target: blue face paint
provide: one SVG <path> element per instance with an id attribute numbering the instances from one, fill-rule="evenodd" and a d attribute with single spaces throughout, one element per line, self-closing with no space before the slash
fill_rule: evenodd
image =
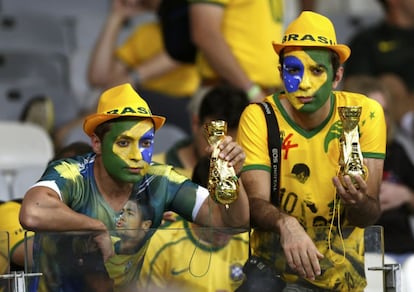
<path id="1" fill-rule="evenodd" d="M 283 79 L 285 87 L 285 95 L 294 108 L 302 112 L 314 112 L 320 109 L 326 103 L 330 96 L 333 88 L 334 73 L 332 69 L 331 60 L 331 55 L 328 50 L 314 49 L 293 49 L 285 53 L 282 69 Z"/>
<path id="2" fill-rule="evenodd" d="M 286 56 L 284 60 L 283 67 L 283 79 L 285 86 L 286 89 L 289 93 L 297 91 L 302 80 L 304 72 L 304 67 L 302 61 L 297 58 L 298 57 L 290 56 Z"/>
<path id="3" fill-rule="evenodd" d="M 139 149 L 141 153 L 142 157 L 142 159 L 148 163 L 148 164 L 151 163 L 153 153 L 154 145 L 154 139 L 155 133 L 154 128 L 151 128 L 148 132 L 144 133 L 139 142 Z"/>

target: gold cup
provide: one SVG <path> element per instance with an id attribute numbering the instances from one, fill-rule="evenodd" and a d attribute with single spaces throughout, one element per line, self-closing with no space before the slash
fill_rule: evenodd
<path id="1" fill-rule="evenodd" d="M 228 162 L 220 158 L 219 155 L 220 150 L 218 146 L 221 141 L 227 133 L 227 123 L 222 120 L 215 120 L 205 124 L 204 129 L 206 138 L 210 145 L 214 146 L 214 148 L 210 158 L 210 164 L 208 184 L 208 190 L 214 201 L 224 205 L 227 209 L 230 204 L 236 200 L 238 196 L 239 183 L 233 167 L 228 166 Z"/>
<path id="2" fill-rule="evenodd" d="M 354 179 L 355 175 L 360 175 L 365 181 L 368 175 L 368 169 L 363 163 L 363 156 L 360 147 L 358 125 L 360 118 L 362 107 L 358 106 L 345 106 L 343 107 L 338 107 L 340 117 L 342 124 L 342 133 L 340 139 L 340 154 L 339 163 L 340 167 L 338 175 L 341 181 L 342 185 L 346 186 L 343 180 L 344 175 L 349 175 L 354 185 L 357 187 L 359 186 Z"/>

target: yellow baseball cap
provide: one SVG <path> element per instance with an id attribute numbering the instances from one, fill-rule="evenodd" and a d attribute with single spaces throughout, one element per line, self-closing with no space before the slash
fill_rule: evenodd
<path id="1" fill-rule="evenodd" d="M 130 83 L 124 83 L 126 84 L 119 85 L 109 89 L 101 94 L 97 108 L 97 112 L 86 117 L 83 126 L 84 131 L 88 136 L 92 136 L 96 127 L 106 121 L 120 117 L 135 117 L 148 118 L 153 119 L 155 130 L 158 130 L 165 122 L 166 118 L 161 116 L 152 115 L 151 111 L 148 105 L 133 88 Z"/>
<path id="2" fill-rule="evenodd" d="M 303 11 L 295 20 L 290 23 L 286 30 L 281 43 L 273 42 L 273 48 L 278 55 L 282 49 L 286 47 L 298 46 L 299 47 L 325 47 L 334 50 L 339 56 L 341 64 L 343 63 L 349 58 L 351 51 L 347 45 L 336 43 L 336 35 L 334 27 L 331 21 L 326 17 L 320 14 L 310 11 Z"/>

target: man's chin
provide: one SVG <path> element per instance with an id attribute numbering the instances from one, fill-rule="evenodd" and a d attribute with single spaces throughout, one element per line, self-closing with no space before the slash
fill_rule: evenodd
<path id="1" fill-rule="evenodd" d="M 136 175 L 129 175 L 128 178 L 127 182 L 132 183 L 136 183 L 142 180 L 143 179 L 143 175 L 139 174 L 134 174 Z"/>
<path id="2" fill-rule="evenodd" d="M 140 173 L 134 174 L 129 173 L 127 174 L 126 174 L 119 176 L 116 177 L 115 180 L 125 183 L 136 183 L 142 180 L 144 176 Z"/>

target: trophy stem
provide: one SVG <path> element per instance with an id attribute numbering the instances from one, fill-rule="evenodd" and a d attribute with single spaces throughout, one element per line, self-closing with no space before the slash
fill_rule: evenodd
<path id="1" fill-rule="evenodd" d="M 340 167 L 338 175 L 343 185 L 346 186 L 343 180 L 344 175 L 349 175 L 355 186 L 358 186 L 354 178 L 357 175 L 361 176 L 365 181 L 367 179 L 368 171 L 367 167 L 363 163 L 363 156 L 360 147 L 358 125 L 362 109 L 360 106 L 348 106 L 344 107 L 338 107 L 340 117 L 342 124 L 342 133 L 340 139 L 340 154 L 339 163 Z"/>

